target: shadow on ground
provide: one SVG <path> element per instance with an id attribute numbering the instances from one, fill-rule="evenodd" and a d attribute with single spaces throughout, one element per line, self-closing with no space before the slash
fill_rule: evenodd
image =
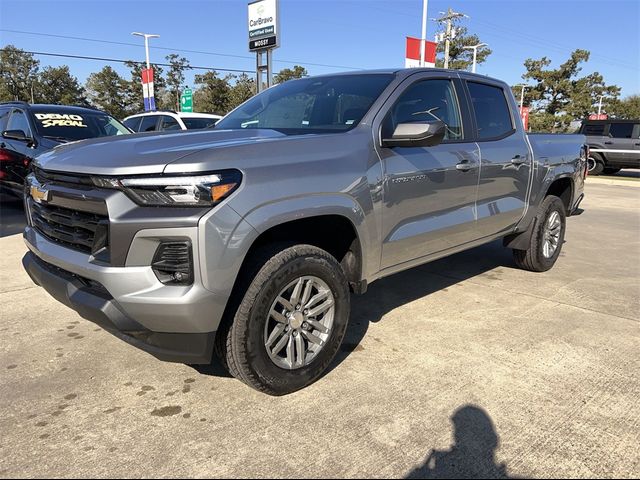
<path id="1" fill-rule="evenodd" d="M 0 194 L 0 238 L 20 233 L 22 232 L 26 224 L 26 220 L 24 214 L 22 200 L 5 194 Z"/>
<path id="2" fill-rule="evenodd" d="M 473 405 L 466 405 L 455 411 L 451 418 L 454 429 L 454 444 L 447 450 L 441 451 L 432 449 L 427 456 L 424 463 L 409 473 L 405 478 L 412 479 L 482 478 L 509 478 L 505 464 L 496 464 L 495 453 L 500 441 L 490 416 L 484 409 Z"/>
<path id="3" fill-rule="evenodd" d="M 365 295 L 352 295 L 351 316 L 349 326 L 341 348 L 329 371 L 339 365 L 350 353 L 356 349 L 366 334 L 370 323 L 380 321 L 384 315 L 396 308 L 473 277 L 484 274 L 491 276 L 488 272 L 498 267 L 515 268 L 510 249 L 504 248 L 500 240 L 458 254 L 381 279 L 372 284 Z"/>

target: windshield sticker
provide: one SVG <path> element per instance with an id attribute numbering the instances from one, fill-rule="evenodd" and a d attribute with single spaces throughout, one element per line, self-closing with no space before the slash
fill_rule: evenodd
<path id="1" fill-rule="evenodd" d="M 68 114 L 46 113 L 36 113 L 35 115 L 39 121 L 41 121 L 43 127 L 46 128 L 55 126 L 70 127 L 81 127 L 86 128 L 87 126 L 84 122 L 82 115 Z"/>

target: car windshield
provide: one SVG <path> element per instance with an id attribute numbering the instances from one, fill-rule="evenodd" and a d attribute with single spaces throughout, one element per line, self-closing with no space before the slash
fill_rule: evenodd
<path id="1" fill-rule="evenodd" d="M 367 112 L 373 103 L 394 77 L 390 74 L 356 74 L 310 78 L 288 81 L 269 89 L 247 101 L 216 124 L 216 129 L 273 129 L 288 135 L 311 133 L 331 133 L 347 131 L 355 127 Z"/>
<path id="2" fill-rule="evenodd" d="M 124 125 L 106 113 L 86 111 L 73 111 L 65 112 L 59 109 L 51 110 L 44 108 L 33 108 L 33 117 L 38 134 L 44 137 L 60 141 L 73 141 L 91 138 L 127 134 L 131 133 Z"/>

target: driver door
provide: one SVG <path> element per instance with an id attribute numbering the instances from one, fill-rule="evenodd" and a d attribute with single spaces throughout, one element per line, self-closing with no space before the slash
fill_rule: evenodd
<path id="1" fill-rule="evenodd" d="M 443 74 L 432 74 L 416 74 L 409 78 L 404 89 L 390 99 L 384 118 L 381 123 L 381 138 L 389 138 L 398 124 L 416 121 L 442 120 L 447 127 L 443 143 L 429 147 L 381 147 L 380 152 L 384 173 L 384 195 L 382 219 L 383 243 L 382 248 L 381 269 L 390 268 L 397 265 L 453 249 L 478 237 L 476 230 L 476 199 L 479 176 L 479 150 L 475 143 L 467 139 L 467 133 L 472 130 L 463 122 L 462 107 L 465 97 L 457 80 Z"/>

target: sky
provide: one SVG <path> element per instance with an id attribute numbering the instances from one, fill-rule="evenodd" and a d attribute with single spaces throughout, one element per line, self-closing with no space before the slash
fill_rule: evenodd
<path id="1" fill-rule="evenodd" d="M 163 62 L 165 56 L 173 51 L 188 58 L 192 65 L 222 69 L 255 70 L 255 55 L 248 51 L 247 0 L 48 0 L 0 0 L 0 45 L 12 44 L 22 49 L 37 52 L 139 60 L 144 61 L 143 39 L 130 34 L 135 31 L 159 34 L 161 38 L 151 39 L 151 61 Z M 573 49 L 580 48 L 591 51 L 591 58 L 581 73 L 601 72 L 607 84 L 622 86 L 622 96 L 640 93 L 640 0 L 428 0 L 428 18 L 434 18 L 449 7 L 468 16 L 462 23 L 493 50 L 487 61 L 478 67 L 477 72 L 504 80 L 511 84 L 521 83 L 525 59 L 548 57 L 555 68 L 567 59 Z M 404 67 L 405 36 L 421 36 L 422 0 L 280 0 L 281 47 L 273 53 L 275 71 L 298 64 L 305 66 L 311 75 L 370 68 Z M 89 74 L 102 68 L 106 62 L 37 55 L 42 66 L 69 65 L 72 73 L 83 83 Z M 436 22 L 429 20 L 426 37 L 432 40 L 438 28 Z M 187 85 L 193 86 L 193 76 L 205 70 L 192 70 L 187 75 Z M 126 66 L 110 63 L 119 73 L 129 75 Z"/>

